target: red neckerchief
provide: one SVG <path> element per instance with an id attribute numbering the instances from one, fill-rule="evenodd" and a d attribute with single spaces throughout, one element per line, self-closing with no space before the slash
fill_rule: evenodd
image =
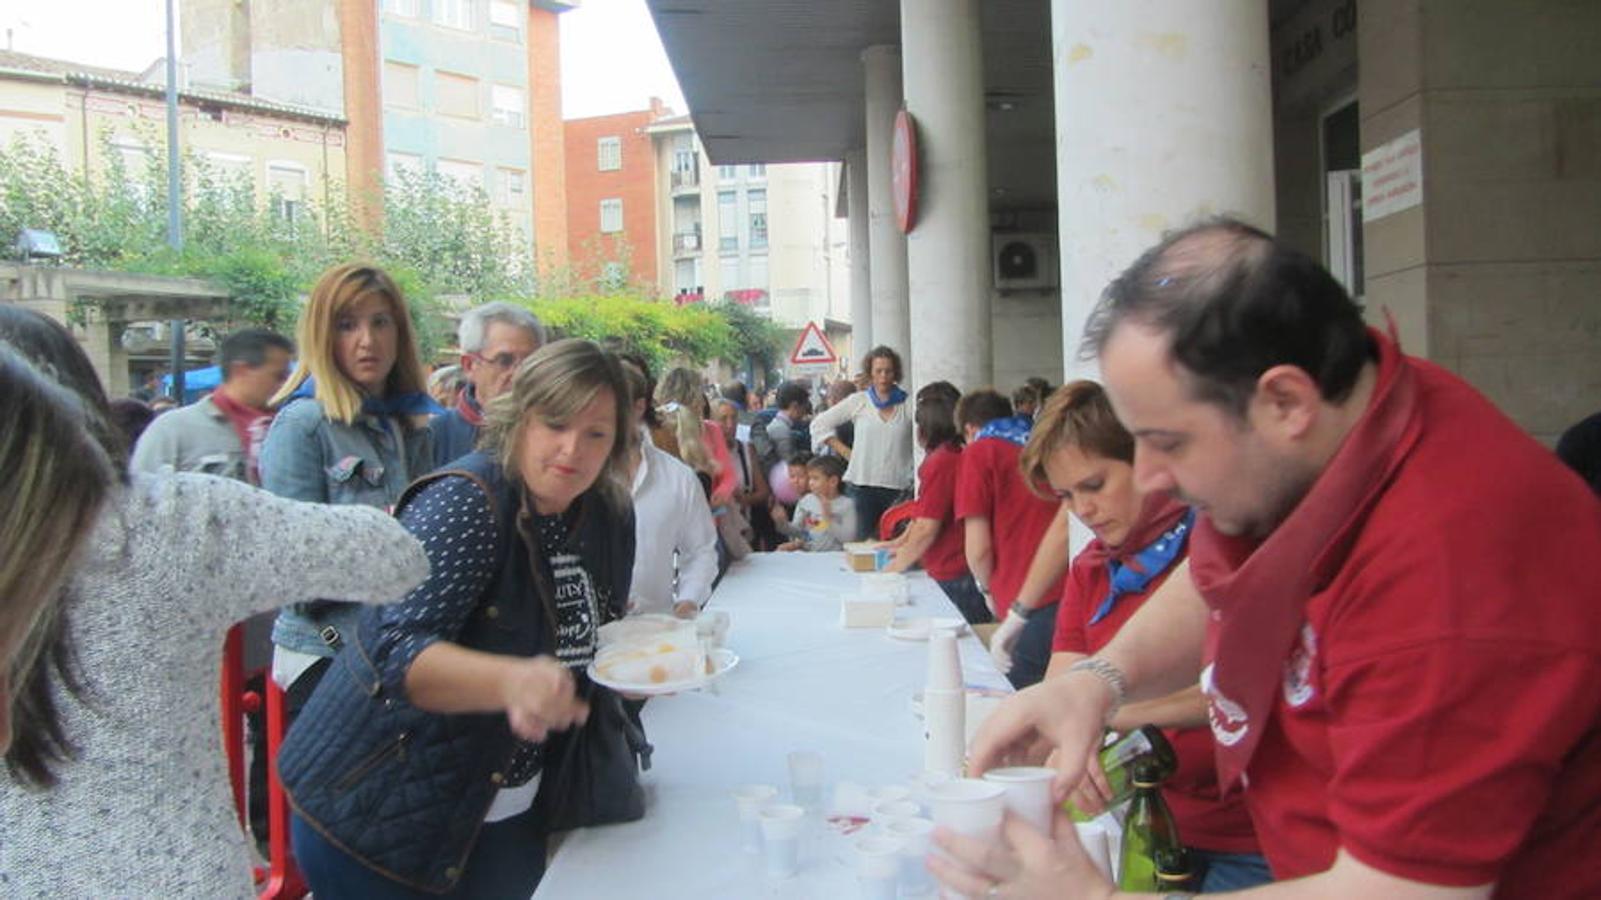
<path id="1" fill-rule="evenodd" d="M 463 420 L 476 429 L 481 427 L 483 419 L 482 408 L 476 403 L 473 388 L 469 386 L 458 392 L 455 406 L 456 410 Z"/>
<path id="2" fill-rule="evenodd" d="M 1202 687 L 1207 696 L 1221 789 L 1228 792 L 1246 769 L 1272 711 L 1276 688 L 1282 683 L 1284 663 L 1303 623 L 1305 602 L 1326 587 L 1341 567 L 1371 508 L 1418 439 L 1422 427 L 1415 373 L 1395 343 L 1369 328 L 1379 356 L 1377 381 L 1368 408 L 1309 490 L 1283 523 L 1262 541 L 1219 534 L 1206 515 L 1199 516 L 1190 549 L 1192 579 L 1213 612 L 1208 621 Z"/>
<path id="3" fill-rule="evenodd" d="M 1097 566 L 1104 565 L 1108 559 L 1123 561 L 1125 557 L 1139 553 L 1178 522 L 1188 510 L 1188 506 L 1164 492 L 1150 494 L 1145 497 L 1135 524 L 1118 547 L 1111 547 L 1098 538 L 1091 541 L 1081 553 L 1079 559 L 1084 564 Z"/>
<path id="4" fill-rule="evenodd" d="M 212 403 L 226 416 L 232 425 L 244 451 L 246 460 L 246 479 L 249 484 L 260 486 L 259 461 L 261 448 L 273 416 L 271 412 L 247 406 L 230 397 L 225 390 L 219 389 L 211 394 Z"/>

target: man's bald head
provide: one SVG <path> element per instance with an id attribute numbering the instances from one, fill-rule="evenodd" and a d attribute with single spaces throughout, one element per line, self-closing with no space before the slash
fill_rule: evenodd
<path id="1" fill-rule="evenodd" d="M 1099 357 L 1118 328 L 1137 327 L 1167 339 L 1172 363 L 1189 378 L 1194 396 L 1242 414 L 1254 392 L 1258 376 L 1275 365 L 1293 365 L 1306 371 L 1317 383 L 1325 400 L 1338 403 L 1348 395 L 1371 351 L 1361 311 L 1335 279 L 1316 262 L 1278 242 L 1268 234 L 1235 219 L 1216 219 L 1173 233 L 1145 253 L 1107 288 L 1087 327 L 1081 351 L 1086 358 Z"/>

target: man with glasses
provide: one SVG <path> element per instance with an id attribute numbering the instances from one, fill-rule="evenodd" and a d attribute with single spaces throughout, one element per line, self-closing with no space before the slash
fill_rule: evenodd
<path id="1" fill-rule="evenodd" d="M 458 340 L 462 355 L 460 365 L 468 385 L 458 396 L 454 407 L 434 417 L 430 424 L 433 439 L 434 461 L 436 469 L 473 451 L 476 445 L 485 404 L 508 388 L 517 366 L 547 342 L 546 330 L 537 317 L 522 307 L 498 301 L 476 307 L 463 315 L 458 330 Z"/>

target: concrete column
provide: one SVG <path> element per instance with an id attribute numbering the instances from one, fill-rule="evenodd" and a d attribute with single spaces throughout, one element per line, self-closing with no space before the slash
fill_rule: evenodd
<path id="1" fill-rule="evenodd" d="M 1085 0 L 1052 0 L 1063 344 L 1066 378 L 1098 377 L 1098 366 L 1078 359 L 1084 324 L 1107 283 L 1167 231 L 1212 214 L 1232 213 L 1270 231 L 1275 227 L 1268 10 L 1262 0 L 1220 0 L 1202 4 L 1184 0 L 1151 0 L 1110 4 Z"/>
<path id="2" fill-rule="evenodd" d="M 850 261 L 850 306 L 853 356 L 859 358 L 873 346 L 872 295 L 870 267 L 870 230 L 866 149 L 859 149 L 848 153 L 846 161 L 847 171 L 848 233 Z M 847 364 L 847 371 L 854 372 L 854 368 Z"/>
<path id="3" fill-rule="evenodd" d="M 902 104 L 902 69 L 900 48 L 889 45 L 868 47 L 862 54 L 865 77 L 866 124 L 866 171 L 868 204 L 871 307 L 871 335 L 875 344 L 886 344 L 909 358 L 911 348 L 909 324 L 906 236 L 900 232 L 895 220 L 891 172 L 893 121 Z M 873 344 L 864 344 L 857 356 L 863 355 Z"/>
<path id="4" fill-rule="evenodd" d="M 921 173 L 916 222 L 907 242 L 911 322 L 911 377 L 908 390 L 944 378 L 964 391 L 991 384 L 993 373 L 987 167 L 980 0 L 901 0 L 901 26 L 906 105 L 918 125 Z"/>
<path id="5" fill-rule="evenodd" d="M 126 323 L 107 321 L 96 310 L 90 317 L 84 328 L 83 344 L 85 352 L 95 369 L 108 396 L 112 398 L 127 396 L 130 392 L 130 382 L 127 351 L 122 344 L 122 336 Z"/>

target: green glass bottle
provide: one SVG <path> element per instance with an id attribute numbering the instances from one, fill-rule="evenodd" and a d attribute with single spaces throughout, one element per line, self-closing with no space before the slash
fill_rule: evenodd
<path id="1" fill-rule="evenodd" d="M 1170 854 L 1182 848 L 1175 822 L 1159 791 L 1158 769 L 1153 761 L 1139 761 L 1134 770 L 1134 795 L 1125 821 L 1118 870 L 1118 889 L 1145 892 L 1157 891 L 1162 887 L 1158 878 L 1158 854 Z"/>
<path id="2" fill-rule="evenodd" d="M 1155 780 L 1161 782 L 1172 776 L 1177 769 L 1177 756 L 1160 728 L 1150 725 L 1145 725 L 1126 734 L 1100 751 L 1099 759 L 1113 795 L 1106 805 L 1110 809 L 1126 801 L 1134 794 L 1133 774 L 1135 764 L 1147 760 L 1155 764 Z M 1063 806 L 1074 821 L 1087 821 L 1095 817 L 1078 809 L 1068 800 Z"/>
<path id="3" fill-rule="evenodd" d="M 1158 891 L 1164 895 L 1192 890 L 1192 874 L 1187 852 L 1182 846 L 1177 848 L 1159 848 L 1155 856 Z"/>

